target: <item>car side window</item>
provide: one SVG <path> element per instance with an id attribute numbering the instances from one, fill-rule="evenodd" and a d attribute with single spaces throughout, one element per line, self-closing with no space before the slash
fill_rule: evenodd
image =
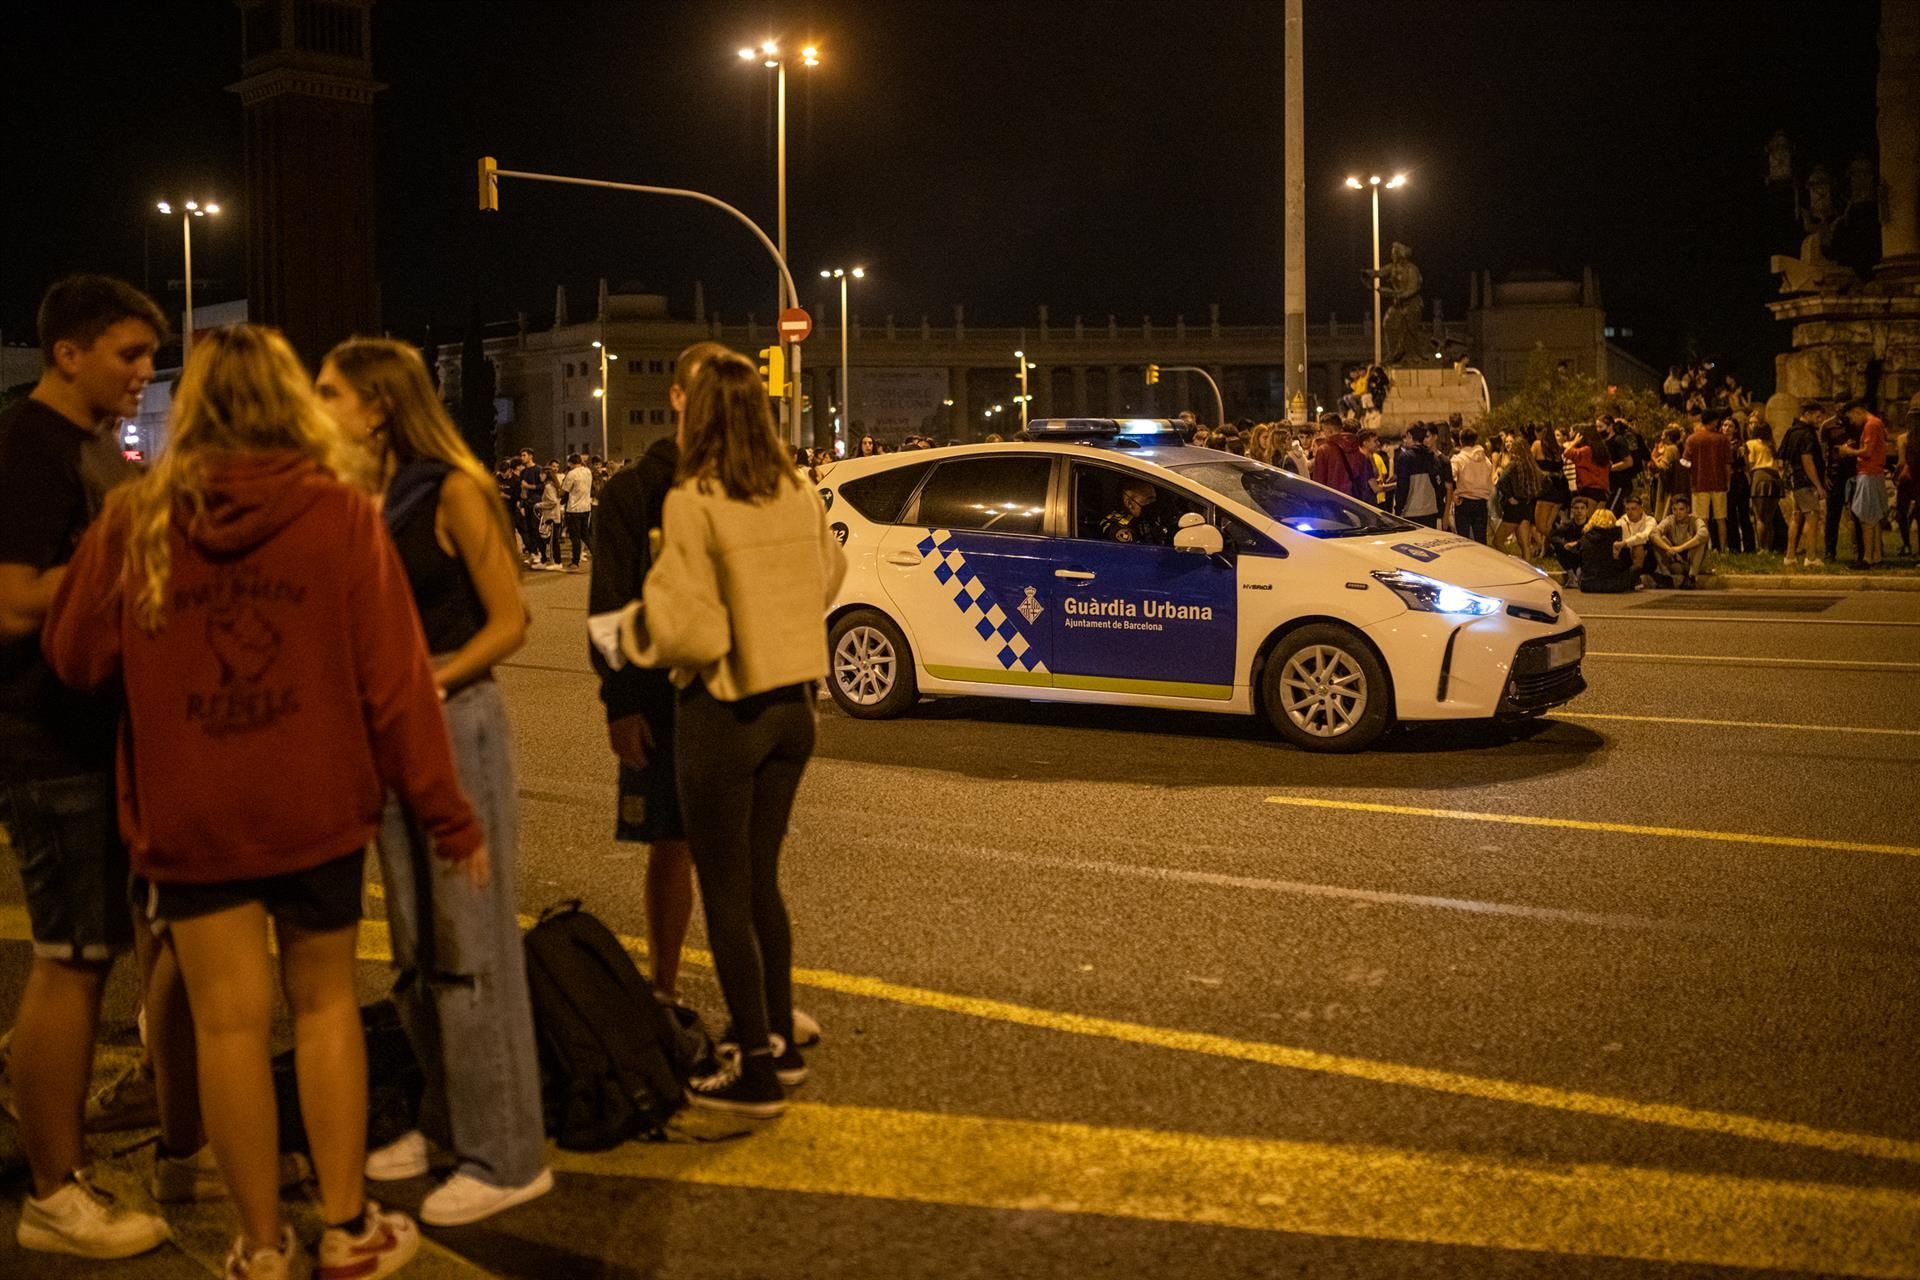
<path id="1" fill-rule="evenodd" d="M 849 480 L 840 486 L 839 493 L 850 506 L 869 521 L 880 524 L 898 523 L 903 508 L 932 464 L 920 463 L 886 468 L 873 474 Z"/>
<path id="2" fill-rule="evenodd" d="M 939 464 L 919 494 L 917 523 L 931 527 L 1033 535 L 1042 532 L 1053 459 L 1044 455 L 955 459 Z"/>
<path id="3" fill-rule="evenodd" d="M 1155 484 L 1138 474 L 1107 467 L 1077 463 L 1072 467 L 1071 494 L 1072 503 L 1071 536 L 1086 540 L 1171 546 L 1181 517 L 1190 512 L 1210 513 L 1210 504 L 1192 499 L 1178 490 Z"/>

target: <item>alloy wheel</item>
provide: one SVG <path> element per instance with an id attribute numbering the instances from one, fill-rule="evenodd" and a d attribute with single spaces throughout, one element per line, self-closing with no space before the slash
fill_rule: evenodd
<path id="1" fill-rule="evenodd" d="M 855 625 L 841 636 L 833 654 L 833 673 L 836 684 L 843 697 L 856 705 L 869 706 L 880 703 L 892 692 L 897 678 L 897 658 L 893 645 L 877 628 Z"/>
<path id="2" fill-rule="evenodd" d="M 1282 706 L 1291 721 L 1302 730 L 1317 737 L 1332 738 L 1347 733 L 1359 723 L 1367 708 L 1368 694 L 1365 673 L 1350 654 L 1332 645 L 1313 645 L 1301 649 L 1289 658 L 1280 676 Z"/>

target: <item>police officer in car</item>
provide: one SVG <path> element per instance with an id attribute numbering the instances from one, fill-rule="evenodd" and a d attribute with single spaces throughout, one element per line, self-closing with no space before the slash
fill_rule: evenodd
<path id="1" fill-rule="evenodd" d="M 1120 509 L 1106 516 L 1101 525 L 1101 536 L 1114 542 L 1172 546 L 1172 536 L 1165 519 L 1156 489 L 1150 482 L 1129 478 L 1119 490 Z"/>

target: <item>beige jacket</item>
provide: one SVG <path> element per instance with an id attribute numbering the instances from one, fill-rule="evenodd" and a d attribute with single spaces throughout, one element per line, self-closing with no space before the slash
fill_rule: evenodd
<path id="1" fill-rule="evenodd" d="M 698 676 L 715 699 L 731 702 L 774 689 L 823 678 L 828 674 L 825 614 L 846 573 L 845 552 L 828 527 L 823 504 L 811 485 L 783 485 L 775 497 L 757 502 L 731 501 L 715 486 L 703 493 L 694 481 L 682 481 L 668 494 L 662 513 L 663 546 L 644 583 L 643 598 L 624 609 L 619 634 L 623 655 L 639 666 L 670 668 L 673 684 L 684 689 Z"/>

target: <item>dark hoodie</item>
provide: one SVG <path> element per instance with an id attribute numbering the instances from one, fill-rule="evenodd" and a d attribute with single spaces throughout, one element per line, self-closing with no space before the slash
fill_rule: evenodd
<path id="1" fill-rule="evenodd" d="M 236 455 L 213 464 L 206 511 L 177 510 L 173 520 L 165 625 L 151 636 L 139 626 L 121 582 L 126 532 L 124 508 L 111 509 L 82 539 L 54 600 L 41 637 L 46 658 L 63 682 L 92 689 L 121 676 L 128 702 L 118 747 L 120 825 L 137 873 L 162 883 L 218 883 L 298 872 L 364 848 L 376 832 L 387 790 L 397 793 L 434 838 L 439 856 L 463 860 L 483 838 L 460 787 L 416 612 L 397 554 L 372 502 L 301 455 L 283 452 Z"/>
<path id="2" fill-rule="evenodd" d="M 1353 431 L 1342 429 L 1323 443 L 1313 459 L 1311 479 L 1315 482 L 1368 501 L 1373 499 L 1371 486 L 1374 470 L 1370 460 L 1363 451 Z"/>

